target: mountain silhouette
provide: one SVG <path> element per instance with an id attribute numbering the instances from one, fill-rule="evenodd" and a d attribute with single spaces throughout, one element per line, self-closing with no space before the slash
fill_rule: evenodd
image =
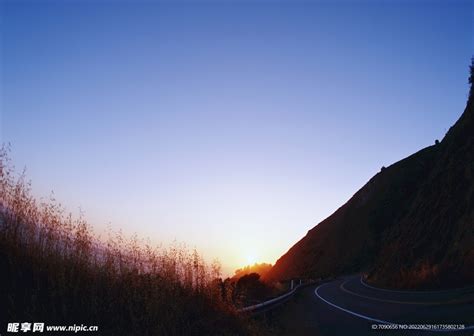
<path id="1" fill-rule="evenodd" d="M 366 272 L 367 281 L 386 287 L 413 288 L 435 288 L 461 286 L 474 283 L 474 100 L 471 93 L 464 112 L 442 140 L 382 170 L 373 177 L 345 204 L 311 230 L 282 256 L 265 276 L 266 280 L 278 280 L 301 277 L 310 278 L 322 278 L 357 272 Z"/>

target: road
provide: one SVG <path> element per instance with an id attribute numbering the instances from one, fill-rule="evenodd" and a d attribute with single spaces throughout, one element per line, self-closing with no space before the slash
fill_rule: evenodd
<path id="1" fill-rule="evenodd" d="M 429 292 L 418 292 L 392 291 L 374 288 L 362 282 L 360 276 L 356 275 L 338 279 L 316 286 L 306 287 L 296 294 L 293 299 L 267 314 L 266 319 L 275 334 L 286 335 L 332 335 L 337 336 L 352 335 L 427 335 L 474 335 L 474 288 Z M 436 325 L 434 324 L 463 325 L 468 329 L 455 331 L 427 331 L 403 329 L 413 325 Z M 386 328 L 399 328 L 394 331 Z"/>

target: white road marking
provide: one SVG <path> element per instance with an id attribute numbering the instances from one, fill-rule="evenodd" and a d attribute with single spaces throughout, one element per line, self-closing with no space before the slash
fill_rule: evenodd
<path id="1" fill-rule="evenodd" d="M 335 308 L 345 312 L 349 314 L 366 320 L 383 324 L 391 325 L 400 324 L 406 324 L 404 323 L 399 323 L 382 320 L 367 316 L 350 310 L 339 306 L 325 299 L 320 295 L 318 291 L 323 286 L 331 284 L 329 283 L 319 285 L 314 292 L 317 297 L 324 302 L 329 305 Z M 462 331 L 474 329 L 474 325 L 470 326 L 466 326 L 464 329 L 454 330 L 429 330 L 421 329 L 415 331 L 420 331 L 443 332 L 462 332 Z"/>

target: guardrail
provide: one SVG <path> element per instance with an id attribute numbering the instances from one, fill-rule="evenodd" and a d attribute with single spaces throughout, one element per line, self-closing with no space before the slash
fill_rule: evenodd
<path id="1" fill-rule="evenodd" d="M 277 303 L 281 303 L 294 294 L 298 289 L 308 285 L 315 284 L 312 282 L 309 283 L 301 284 L 296 285 L 293 289 L 286 293 L 282 295 L 264 302 L 250 306 L 245 307 L 238 310 L 238 312 L 254 312 L 267 307 L 274 305 L 276 306 Z"/>

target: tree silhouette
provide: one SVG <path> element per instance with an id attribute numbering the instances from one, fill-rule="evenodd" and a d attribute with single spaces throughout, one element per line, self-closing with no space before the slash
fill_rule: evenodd
<path id="1" fill-rule="evenodd" d="M 241 302 L 248 304 L 254 301 L 263 301 L 267 296 L 270 292 L 270 288 L 266 284 L 260 280 L 260 275 L 256 273 L 251 273 L 245 275 L 238 280 L 235 289 L 237 298 Z"/>
<path id="2" fill-rule="evenodd" d="M 473 97 L 474 93 L 473 85 L 474 83 L 474 56 L 472 57 L 471 58 L 470 73 L 469 80 L 469 84 L 471 84 L 470 90 L 469 93 L 469 100 Z"/>

